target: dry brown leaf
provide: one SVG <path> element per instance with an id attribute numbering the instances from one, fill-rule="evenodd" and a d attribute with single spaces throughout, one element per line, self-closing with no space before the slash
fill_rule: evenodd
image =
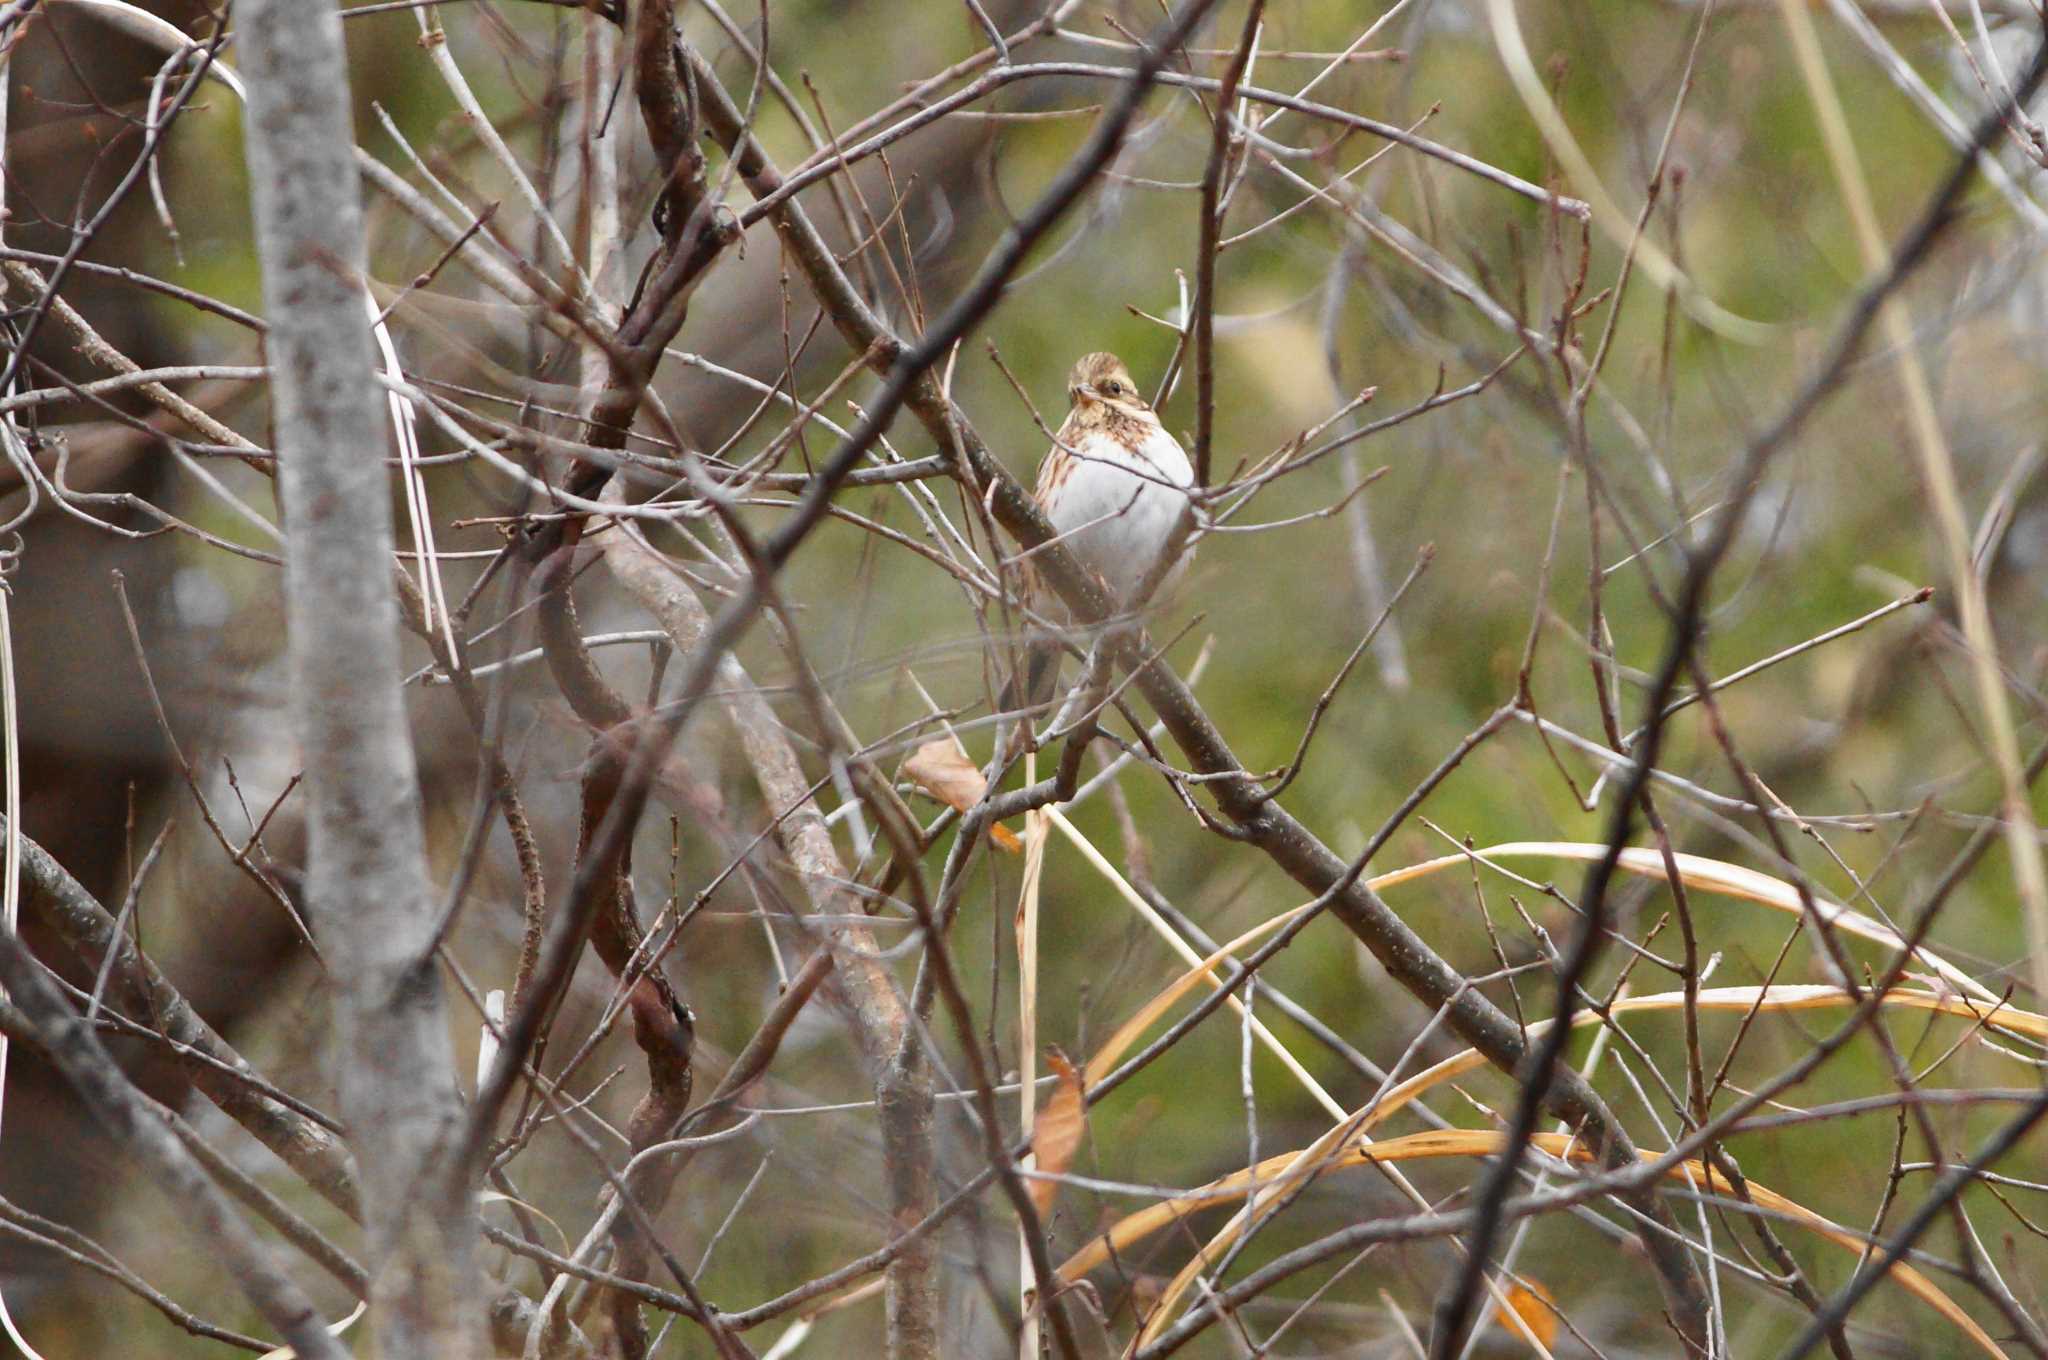
<path id="1" fill-rule="evenodd" d="M 1058 1048 L 1049 1048 L 1046 1054 L 1047 1065 L 1057 1078 L 1054 1092 L 1036 1119 L 1032 1141 L 1036 1169 L 1054 1174 L 1064 1173 L 1070 1165 L 1085 1128 L 1083 1093 L 1079 1072 Z M 1057 1182 L 1033 1178 L 1028 1188 L 1041 1219 L 1049 1212 L 1058 1188 Z"/>
<path id="2" fill-rule="evenodd" d="M 987 784 L 980 771 L 951 740 L 941 738 L 922 745 L 903 765 L 902 772 L 930 797 L 962 813 L 973 807 L 983 796 Z M 1012 832 L 999 824 L 990 828 L 990 839 L 1000 848 L 1012 854 L 1021 852 L 1021 842 Z"/>
<path id="3" fill-rule="evenodd" d="M 1495 1305 L 1495 1321 L 1517 1339 L 1524 1340 L 1531 1336 L 1547 1350 L 1555 1345 L 1559 1327 L 1552 1294 L 1541 1282 L 1531 1279 L 1526 1285 L 1520 1281 L 1507 1281 L 1502 1290 L 1502 1297 Z M 1515 1321 L 1526 1329 L 1526 1333 L 1516 1326 Z"/>
<path id="4" fill-rule="evenodd" d="M 986 783 L 978 769 L 950 739 L 940 738 L 924 744 L 904 763 L 903 772 L 931 797 L 963 812 L 981 798 Z"/>

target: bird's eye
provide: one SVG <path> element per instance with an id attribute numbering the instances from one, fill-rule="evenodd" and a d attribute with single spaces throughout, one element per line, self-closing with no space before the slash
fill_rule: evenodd
<path id="1" fill-rule="evenodd" d="M 1114 380 L 1110 380 L 1105 385 L 1105 390 L 1108 395 L 1115 396 L 1122 395 L 1126 390 L 1121 382 Z"/>

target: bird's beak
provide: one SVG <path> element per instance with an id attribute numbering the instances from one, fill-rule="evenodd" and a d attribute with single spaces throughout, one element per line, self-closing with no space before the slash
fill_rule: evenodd
<path id="1" fill-rule="evenodd" d="M 1084 385 L 1075 385 L 1069 388 L 1070 404 L 1078 405 L 1083 399 L 1094 395 L 1091 389 Z"/>

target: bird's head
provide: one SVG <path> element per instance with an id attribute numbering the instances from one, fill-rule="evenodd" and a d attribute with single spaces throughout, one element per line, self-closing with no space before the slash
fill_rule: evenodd
<path id="1" fill-rule="evenodd" d="M 1150 416 L 1151 409 L 1136 387 L 1125 364 L 1112 353 L 1098 352 L 1084 356 L 1075 366 L 1070 375 L 1068 389 L 1071 404 L 1076 411 L 1086 412 L 1093 408 L 1107 408 L 1136 416 Z"/>

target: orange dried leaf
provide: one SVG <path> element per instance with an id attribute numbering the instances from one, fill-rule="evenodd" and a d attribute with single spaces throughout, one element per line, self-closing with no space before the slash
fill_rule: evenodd
<path id="1" fill-rule="evenodd" d="M 904 764 L 901 771 L 930 797 L 963 814 L 980 801 L 986 789 L 986 781 L 981 772 L 950 739 L 941 738 L 922 745 Z M 1012 854 L 1019 853 L 1022 847 L 1018 838 L 1004 826 L 996 825 L 989 830 L 992 841 L 1000 848 Z"/>
<path id="2" fill-rule="evenodd" d="M 982 773 L 958 748 L 951 740 L 942 738 L 924 744 L 903 764 L 903 773 L 934 799 L 963 812 L 979 801 L 986 786 Z"/>
<path id="3" fill-rule="evenodd" d="M 1525 1341 L 1532 1337 L 1547 1350 L 1555 1344 L 1559 1328 L 1552 1293 L 1538 1281 L 1531 1279 L 1526 1285 L 1519 1281 L 1508 1281 L 1503 1284 L 1502 1299 L 1495 1304 L 1496 1321 L 1514 1337 Z"/>
<path id="4" fill-rule="evenodd" d="M 1038 1170 L 1055 1174 L 1064 1173 L 1070 1165 L 1085 1128 L 1083 1094 L 1079 1071 L 1056 1047 L 1046 1053 L 1047 1064 L 1057 1078 L 1054 1092 L 1036 1119 L 1033 1134 L 1033 1153 Z M 1028 1187 L 1040 1217 L 1048 1214 L 1058 1188 L 1057 1182 L 1033 1178 Z"/>

